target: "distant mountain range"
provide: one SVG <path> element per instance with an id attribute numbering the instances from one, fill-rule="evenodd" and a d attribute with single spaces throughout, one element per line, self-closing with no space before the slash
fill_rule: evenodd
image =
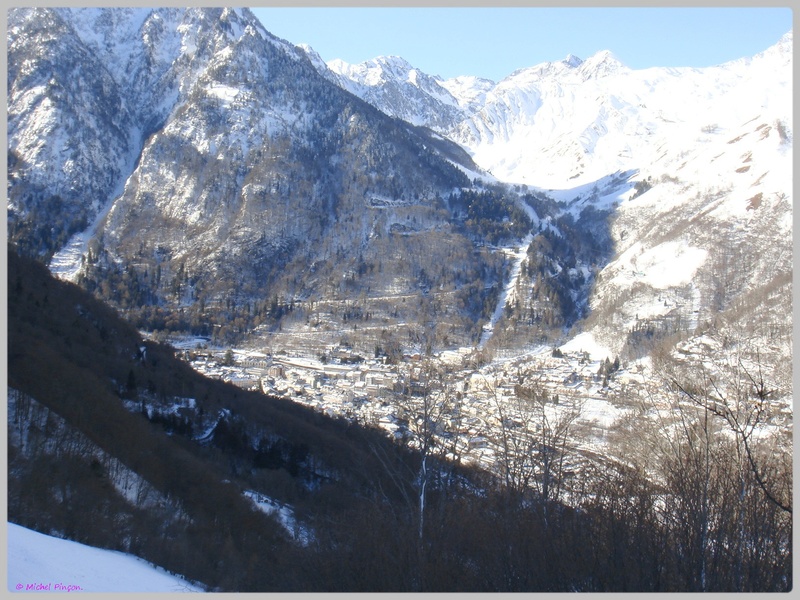
<path id="1" fill-rule="evenodd" d="M 315 352 L 329 344 L 346 343 L 372 349 L 485 345 L 518 348 L 560 341 L 583 318 L 612 353 L 626 351 L 632 331 L 653 319 L 679 318 L 677 328 L 695 327 L 755 288 L 791 271 L 792 32 L 758 56 L 706 69 L 628 69 L 606 50 L 584 60 L 574 57 L 517 71 L 499 83 L 468 77 L 446 80 L 424 74 L 399 57 L 383 57 L 358 65 L 322 61 L 314 51 L 273 37 L 249 11 L 229 9 L 31 9 L 9 12 L 9 238 L 23 252 L 48 262 L 54 272 L 79 282 L 123 310 L 142 329 L 190 330 L 230 341 L 243 339 Z M 742 257 L 725 286 L 717 281 L 721 255 Z"/>
<path id="2" fill-rule="evenodd" d="M 774 46 L 751 59 L 734 61 L 707 69 L 675 68 L 628 69 L 606 49 L 584 60 L 574 56 L 518 70 L 498 83 L 478 78 L 462 77 L 446 80 L 426 75 L 399 57 L 381 57 L 354 66 L 335 59 L 326 65 L 311 48 L 303 47 L 321 73 L 388 114 L 437 131 L 467 148 L 481 167 L 503 181 L 558 188 L 575 183 L 584 183 L 618 171 L 643 168 L 659 157 L 654 147 L 688 145 L 702 140 L 704 127 L 714 126 L 717 131 L 738 126 L 757 115 L 764 120 L 791 121 L 790 73 L 792 52 L 792 32 L 788 33 Z"/>

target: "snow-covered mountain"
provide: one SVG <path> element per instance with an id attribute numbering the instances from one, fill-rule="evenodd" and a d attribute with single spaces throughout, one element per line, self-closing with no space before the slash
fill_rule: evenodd
<path id="1" fill-rule="evenodd" d="M 388 113 L 418 124 L 424 124 L 467 147 L 478 164 L 501 180 L 547 188 L 563 187 L 566 183 L 585 183 L 615 172 L 642 168 L 660 155 L 664 144 L 690 144 L 702 137 L 704 128 L 731 129 L 758 115 L 769 121 L 791 121 L 791 70 L 792 36 L 791 31 L 773 47 L 754 57 L 706 69 L 676 68 L 627 69 L 606 49 L 584 60 L 571 55 L 564 60 L 544 63 L 517 71 L 496 84 L 485 80 L 461 78 L 446 80 L 425 75 L 396 57 L 381 57 L 355 66 L 335 59 L 326 65 L 317 59 L 315 65 L 348 89 Z"/>
<path id="2" fill-rule="evenodd" d="M 410 128 L 391 122 L 319 78 L 298 50 L 267 33 L 250 12 L 227 9 L 157 10 L 45 9 L 12 11 L 9 26 L 9 145 L 13 161 L 10 209 L 12 226 L 37 221 L 35 211 L 55 197 L 78 223 L 66 228 L 57 239 L 40 240 L 45 248 L 60 249 L 64 238 L 109 209 L 110 235 L 122 234 L 120 216 L 141 187 L 159 190 L 168 208 L 145 201 L 144 211 L 164 210 L 187 225 L 223 221 L 232 215 L 221 215 L 221 196 L 237 194 L 246 204 L 268 189 L 275 193 L 280 184 L 263 171 L 291 169 L 290 161 L 306 160 L 302 168 L 325 168 L 317 157 L 343 164 L 340 134 L 353 136 L 346 149 L 372 142 L 358 138 L 371 127 L 388 126 L 385 137 L 415 135 Z M 330 216 L 335 190 L 315 191 L 309 187 L 307 208 L 324 219 Z M 459 172 L 439 159 L 448 175 L 428 180 L 446 190 L 458 185 Z M 410 144 L 427 145 L 428 150 L 413 148 L 416 164 L 430 159 L 435 145 L 417 136 Z M 211 195 L 199 191 L 220 171 L 224 179 Z M 170 157 L 170 168 L 160 161 L 153 173 L 150 159 Z M 419 179 L 411 174 L 401 179 L 410 190 Z M 112 211 L 108 202 L 122 196 Z M 396 170 L 404 163 L 393 156 Z M 288 149 L 305 155 L 289 157 Z M 288 238 L 295 238 L 299 232 L 287 231 Z M 387 146 L 384 156 L 397 154 Z M 184 180 L 178 175 L 190 169 Z M 301 235 L 307 237 L 306 223 Z"/>
<path id="3" fill-rule="evenodd" d="M 791 270 L 792 32 L 759 55 L 706 69 L 629 69 L 606 50 L 583 60 L 574 56 L 517 71 L 498 83 L 472 77 L 445 80 L 423 73 L 399 57 L 381 57 L 360 65 L 323 61 L 314 51 L 271 36 L 247 9 L 36 9 L 9 12 L 9 236 L 22 252 L 49 260 L 53 271 L 78 281 L 129 312 L 143 328 L 186 328 L 205 335 L 255 335 L 317 352 L 357 321 L 358 334 L 342 340 L 371 348 L 470 345 L 520 346 L 552 341 L 574 325 L 590 329 L 614 353 L 630 348 L 636 331 L 667 319 L 678 329 L 695 328 Z M 721 263 L 737 265 L 723 284 L 717 274 Z M 746 248 L 769 248 L 757 255 Z"/>
<path id="4" fill-rule="evenodd" d="M 382 302 L 397 295 L 422 293 L 432 259 L 453 269 L 437 288 L 464 296 L 462 270 L 485 269 L 484 283 L 497 275 L 490 255 L 482 256 L 463 227 L 453 223 L 444 199 L 469 185 L 478 168 L 458 145 L 426 130 L 389 117 L 320 76 L 300 50 L 268 33 L 249 10 L 199 9 L 22 9 L 9 13 L 9 237 L 26 253 L 50 259 L 54 271 L 99 291 L 124 308 L 171 305 L 176 308 L 243 310 L 252 317 L 277 296 L 279 304 L 328 298 L 332 289 L 347 299 L 361 295 L 361 284 L 352 280 L 375 274 L 365 286 Z M 380 264 L 390 248 L 404 252 L 404 260 Z M 120 295 L 119 283 L 103 284 L 126 272 L 127 290 Z M 475 328 L 479 310 L 457 315 Z M 428 245 L 428 253 L 413 256 L 417 245 Z"/>
<path id="5" fill-rule="evenodd" d="M 404 59 L 396 56 L 382 57 L 357 65 L 350 65 L 338 59 L 330 62 L 329 69 L 313 49 L 304 45 L 303 49 L 321 73 L 333 82 L 377 107 L 390 116 L 397 117 L 416 125 L 423 125 L 441 132 L 453 127 L 460 119 L 461 113 L 458 99 L 445 88 L 439 78 L 427 75 L 412 66 Z"/>
<path id="6" fill-rule="evenodd" d="M 600 270 L 590 304 L 590 323 L 611 355 L 629 345 L 629 332 L 647 323 L 683 318 L 682 329 L 693 329 L 722 307 L 708 300 L 724 276 L 738 283 L 726 282 L 725 307 L 791 271 L 792 157 L 792 31 L 763 53 L 710 68 L 655 68 L 632 71 L 605 50 L 583 60 L 573 56 L 519 70 L 498 83 L 466 78 L 444 80 L 422 76 L 416 68 L 384 57 L 360 65 L 315 61 L 316 67 L 346 81 L 342 85 L 386 112 L 429 127 L 464 146 L 478 165 L 503 181 L 542 191 L 562 203 L 563 211 L 577 218 L 586 207 L 612 211 L 608 231 L 614 250 L 610 263 Z M 524 305 L 534 281 L 523 269 L 516 283 L 522 291 L 516 295 Z M 397 89 L 412 90 L 413 106 L 396 101 Z M 783 285 L 782 308 L 789 308 L 790 288 Z M 528 300 L 529 312 L 535 312 L 533 299 Z"/>

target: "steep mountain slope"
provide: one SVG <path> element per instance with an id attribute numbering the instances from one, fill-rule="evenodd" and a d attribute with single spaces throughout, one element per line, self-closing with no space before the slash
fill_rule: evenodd
<path id="1" fill-rule="evenodd" d="M 33 9 L 26 11 L 11 11 L 8 24 L 8 85 L 9 237 L 20 241 L 28 253 L 49 256 L 64 245 L 71 235 L 87 227 L 113 192 L 119 189 L 132 166 L 135 155 L 132 133 L 135 128 L 129 105 L 119 86 L 96 55 L 83 44 L 69 24 L 55 12 L 42 9 Z"/>
<path id="2" fill-rule="evenodd" d="M 791 74 L 793 37 L 790 31 L 774 46 L 756 56 L 705 69 L 628 69 L 605 50 L 584 61 L 573 56 L 518 71 L 498 83 L 460 79 L 445 81 L 414 75 L 414 68 L 383 57 L 360 65 L 315 62 L 318 68 L 335 74 L 348 88 L 387 112 L 427 125 L 465 147 L 479 165 L 503 181 L 519 183 L 555 199 L 561 208 L 537 204 L 538 215 L 548 217 L 549 227 L 532 239 L 494 340 L 496 348 L 515 346 L 534 335 L 548 305 L 563 303 L 569 284 L 542 294 L 541 284 L 555 282 L 566 265 L 573 279 L 598 271 L 593 289 L 587 305 L 582 314 L 590 319 L 575 332 L 594 333 L 597 339 L 581 338 L 587 347 L 597 348 L 598 339 L 607 354 L 642 355 L 639 343 L 698 330 L 735 305 L 740 307 L 735 320 L 746 321 L 757 297 L 769 296 L 780 308 L 750 321 L 787 331 L 791 324 L 792 103 Z M 599 246 L 584 248 L 591 256 L 609 252 L 610 263 L 568 260 L 548 265 L 555 240 L 575 223 L 582 223 L 582 240 L 591 232 Z M 413 90 L 414 98 L 428 97 L 409 107 L 395 101 L 395 89 Z M 441 107 L 445 97 L 445 118 L 434 116 Z M 571 254 L 580 246 L 570 235 Z"/>
<path id="3" fill-rule="evenodd" d="M 780 339 L 782 357 L 791 357 L 792 239 L 792 160 L 791 139 L 782 121 L 769 121 L 758 118 L 733 129 L 708 135 L 707 142 L 680 154 L 672 154 L 649 165 L 646 173 L 640 173 L 648 191 L 630 195 L 619 207 L 611 230 L 616 242 L 616 256 L 600 274 L 592 304 L 596 334 L 613 351 L 628 350 L 633 356 L 643 353 L 634 347 L 641 337 L 662 337 L 683 331 L 701 331 L 722 319 L 732 321 L 731 326 L 760 331 L 755 336 L 763 339 L 765 349 L 771 345 L 766 338 Z M 627 339 L 620 339 L 620 331 L 629 333 Z"/>
<path id="4" fill-rule="evenodd" d="M 484 232 L 454 219 L 445 199 L 469 186 L 477 168 L 458 145 L 385 115 L 320 76 L 300 51 L 267 33 L 249 11 L 199 9 L 183 10 L 42 9 L 11 14 L 10 129 L 11 173 L 10 236 L 25 252 L 49 258 L 54 271 L 81 282 L 123 308 L 137 310 L 146 327 L 157 327 L 153 311 L 158 308 L 185 315 L 207 334 L 215 323 L 233 334 L 243 328 L 229 325 L 241 317 L 249 328 L 265 321 L 261 314 L 276 305 L 283 314 L 296 302 L 335 301 L 325 313 L 335 324 L 352 315 L 352 303 L 361 296 L 357 313 L 379 315 L 393 323 L 431 320 L 426 301 L 409 301 L 409 311 L 385 308 L 392 298 L 422 299 L 432 289 L 455 299 L 446 309 L 445 325 L 465 342 L 477 335 L 487 289 L 501 277 L 502 261 L 476 246 L 484 241 Z M 45 121 L 34 107 L 51 103 L 48 90 L 34 84 L 52 71 L 54 79 L 91 92 L 68 94 L 46 114 L 48 130 L 31 126 Z M 73 162 L 58 149 L 48 150 L 59 140 L 73 148 L 81 160 Z M 111 108 L 99 112 L 82 100 L 86 96 Z M 79 127 L 66 117 L 71 113 L 88 115 Z M 66 223 L 50 236 L 43 222 Z M 489 216 L 501 224 L 507 211 Z M 53 24 L 43 31 L 38 24 L 45 18 Z M 58 63 L 69 54 L 69 70 Z M 445 269 L 432 274 L 432 265 Z M 274 326 L 276 311 L 267 320 Z"/>
<path id="5" fill-rule="evenodd" d="M 73 284 L 55 279 L 41 263 L 18 256 L 10 247 L 8 274 L 9 303 L 8 412 L 8 517 L 11 522 L 63 538 L 136 555 L 214 590 L 240 591 L 352 589 L 352 570 L 324 574 L 326 535 L 349 544 L 363 534 L 347 514 L 352 510 L 368 516 L 376 499 L 388 513 L 405 510 L 396 476 L 415 471 L 418 458 L 377 431 L 362 429 L 340 419 L 333 419 L 284 399 L 246 391 L 199 375 L 174 355 L 170 347 L 146 341 L 114 311 Z M 309 549 L 253 499 L 269 497 L 276 505 L 295 508 L 298 520 L 318 537 Z M 368 578 L 374 589 L 380 589 L 380 579 Z"/>

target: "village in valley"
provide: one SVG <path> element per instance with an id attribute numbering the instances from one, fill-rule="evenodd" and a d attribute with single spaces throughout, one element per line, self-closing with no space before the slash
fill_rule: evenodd
<path id="1" fill-rule="evenodd" d="M 416 446 L 419 429 L 410 419 L 419 421 L 424 401 L 435 403 L 433 432 L 438 444 L 450 458 L 492 469 L 500 451 L 502 429 L 520 434 L 523 428 L 531 437 L 541 434 L 542 428 L 554 429 L 569 423 L 569 444 L 577 451 L 599 452 L 617 419 L 631 407 L 619 403 L 627 387 L 648 385 L 641 362 L 628 369 L 621 367 L 618 358 L 594 356 L 585 350 L 563 350 L 543 347 L 540 351 L 479 366 L 475 349 L 465 348 L 427 356 L 408 354 L 392 365 L 381 358 L 366 358 L 345 347 L 335 346 L 319 358 L 210 347 L 205 339 L 171 340 L 178 354 L 196 370 L 209 377 L 227 381 L 242 388 L 287 398 L 333 417 L 343 417 L 368 426 L 379 427 L 397 439 Z M 536 400 L 526 396 L 525 390 L 536 390 Z M 422 384 L 427 376 L 431 385 Z"/>

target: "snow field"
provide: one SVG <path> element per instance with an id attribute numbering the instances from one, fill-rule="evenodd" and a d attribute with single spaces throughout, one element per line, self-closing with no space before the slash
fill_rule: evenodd
<path id="1" fill-rule="evenodd" d="M 559 348 L 564 353 L 574 353 L 587 352 L 592 361 L 602 361 L 613 356 L 611 350 L 597 341 L 592 333 L 586 332 L 577 335 Z"/>
<path id="2" fill-rule="evenodd" d="M 102 592 L 107 593 L 204 592 L 202 588 L 167 572 L 137 557 L 124 553 L 97 548 L 43 534 L 8 522 L 7 527 L 8 592 Z"/>
<path id="3" fill-rule="evenodd" d="M 630 288 L 634 282 L 639 282 L 660 290 L 687 285 L 692 281 L 697 271 L 704 263 L 709 253 L 704 249 L 693 247 L 682 241 L 673 240 L 651 248 L 645 248 L 639 243 L 634 244 L 615 261 L 606 267 L 606 271 L 614 274 L 610 282 L 621 288 Z"/>

